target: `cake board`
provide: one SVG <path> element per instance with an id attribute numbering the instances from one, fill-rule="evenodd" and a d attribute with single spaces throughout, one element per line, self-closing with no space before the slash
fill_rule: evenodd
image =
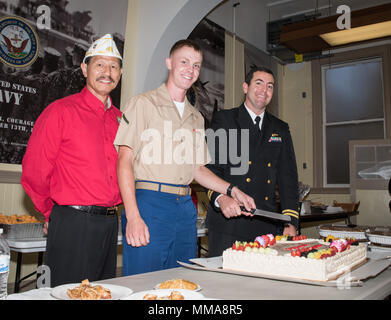
<path id="1" fill-rule="evenodd" d="M 351 270 L 340 275 L 337 279 L 326 281 L 309 280 L 289 277 L 276 276 L 264 274 L 248 272 L 223 269 L 222 266 L 222 256 L 217 257 L 189 259 L 193 264 L 177 261 L 181 266 L 195 270 L 217 272 L 223 273 L 269 279 L 273 280 L 293 282 L 297 283 L 321 286 L 334 287 L 355 287 L 364 285 L 362 281 L 375 276 L 389 267 L 391 263 L 391 260 L 382 258 L 376 260 L 376 257 L 367 259 L 356 266 Z"/>

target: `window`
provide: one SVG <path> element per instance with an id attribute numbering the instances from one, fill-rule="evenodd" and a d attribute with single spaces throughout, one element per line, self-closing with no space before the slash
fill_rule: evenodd
<path id="1" fill-rule="evenodd" d="M 361 140 L 390 139 L 391 133 L 391 45 L 380 45 L 371 47 L 332 54 L 327 58 L 312 60 L 311 66 L 312 71 L 313 149 L 313 168 L 314 175 L 313 188 L 320 188 L 318 192 L 335 193 L 344 193 L 349 192 L 350 180 L 349 153 L 349 141 Z"/>
<path id="2" fill-rule="evenodd" d="M 384 110 L 382 64 L 381 58 L 333 65 L 322 65 L 322 97 L 323 127 L 323 165 L 323 187 L 349 187 L 349 140 L 376 139 L 381 139 L 385 138 L 384 123 Z"/>

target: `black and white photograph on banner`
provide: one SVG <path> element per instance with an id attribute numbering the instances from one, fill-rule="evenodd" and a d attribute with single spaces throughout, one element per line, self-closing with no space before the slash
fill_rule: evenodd
<path id="1" fill-rule="evenodd" d="M 63 97 L 80 92 L 85 85 L 85 80 L 80 67 L 86 51 L 93 41 L 106 34 L 111 33 L 119 51 L 123 56 L 128 0 L 117 0 L 115 7 L 103 0 L 0 0 L 0 117 L 0 163 L 21 164 L 25 152 L 26 146 L 36 120 L 42 111 L 52 102 Z M 114 105 L 120 108 L 121 84 L 111 94 Z"/>
<path id="2" fill-rule="evenodd" d="M 224 72 L 225 50 L 225 30 L 221 27 L 207 19 L 203 19 L 190 34 L 188 38 L 197 42 L 201 47 L 203 51 L 203 58 L 202 67 L 199 78 L 188 92 L 189 101 L 199 110 L 204 117 L 206 128 L 210 127 L 211 120 L 214 112 L 224 108 Z"/>

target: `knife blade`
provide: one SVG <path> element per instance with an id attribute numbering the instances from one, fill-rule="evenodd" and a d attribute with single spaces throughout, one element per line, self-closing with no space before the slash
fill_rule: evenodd
<path id="1" fill-rule="evenodd" d="M 282 215 L 282 214 L 264 210 L 258 209 L 252 209 L 249 211 L 243 206 L 240 206 L 240 209 L 245 212 L 251 212 L 254 215 L 256 215 L 273 219 L 278 220 L 286 221 L 290 222 L 291 221 L 291 217 L 286 215 Z"/>

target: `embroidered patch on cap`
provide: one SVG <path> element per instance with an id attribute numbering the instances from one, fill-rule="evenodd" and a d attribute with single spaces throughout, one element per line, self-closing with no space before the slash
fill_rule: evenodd
<path id="1" fill-rule="evenodd" d="M 84 64 L 88 57 L 99 56 L 103 56 L 114 57 L 118 58 L 122 60 L 121 54 L 119 52 L 111 34 L 106 34 L 106 35 L 100 38 L 95 41 L 94 42 L 87 51 L 83 60 Z"/>

